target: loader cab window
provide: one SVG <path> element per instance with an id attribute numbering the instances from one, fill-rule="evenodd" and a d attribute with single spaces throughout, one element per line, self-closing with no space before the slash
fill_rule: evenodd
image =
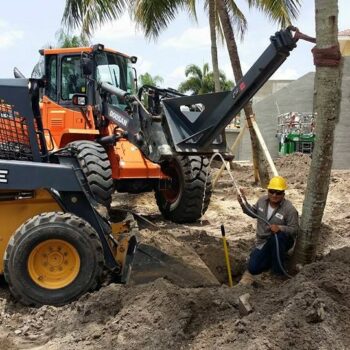
<path id="1" fill-rule="evenodd" d="M 110 84 L 121 89 L 130 93 L 135 93 L 134 80 L 134 76 L 130 60 L 126 57 L 119 55 L 115 53 L 105 52 L 97 52 L 96 55 L 96 62 L 97 66 L 96 71 L 96 80 L 99 82 L 105 82 Z M 126 106 L 123 102 L 119 100 L 117 96 L 110 96 L 110 103 L 115 106 L 123 110 L 124 110 Z"/>
<path id="2" fill-rule="evenodd" d="M 65 101 L 70 101 L 75 93 L 86 93 L 86 79 L 82 76 L 81 67 L 80 56 L 66 56 L 62 58 L 61 69 L 62 74 L 61 75 L 61 99 Z"/>
<path id="3" fill-rule="evenodd" d="M 98 66 L 97 73 L 97 75 L 98 81 L 103 82 L 107 82 L 112 85 L 118 87 L 119 87 L 120 77 L 120 70 L 118 65 L 100 65 L 102 66 Z"/>
<path id="4" fill-rule="evenodd" d="M 47 78 L 46 95 L 52 100 L 56 102 L 58 101 L 57 94 L 57 56 L 55 55 L 50 55 L 49 57 L 48 55 L 47 68 Z"/>

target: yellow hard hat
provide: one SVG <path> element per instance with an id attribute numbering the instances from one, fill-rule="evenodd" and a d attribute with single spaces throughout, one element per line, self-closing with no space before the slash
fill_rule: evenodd
<path id="1" fill-rule="evenodd" d="M 283 177 L 279 176 L 274 176 L 270 181 L 267 187 L 268 189 L 272 189 L 282 191 L 286 190 L 287 186 L 287 182 L 286 181 Z"/>

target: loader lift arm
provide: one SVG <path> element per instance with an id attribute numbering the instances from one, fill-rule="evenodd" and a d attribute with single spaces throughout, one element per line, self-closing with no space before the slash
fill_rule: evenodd
<path id="1" fill-rule="evenodd" d="M 176 155 L 209 155 L 216 152 L 226 152 L 226 142 L 224 134 L 224 129 L 231 121 L 234 116 L 243 108 L 287 58 L 292 50 L 296 47 L 296 43 L 300 38 L 306 39 L 295 27 L 288 27 L 287 29 L 276 32 L 274 36 L 270 36 L 270 44 L 244 76 L 231 91 L 191 96 L 178 96 L 181 94 L 166 94 L 164 89 L 154 88 L 156 100 L 152 111 L 160 111 L 159 115 L 155 115 L 151 111 L 147 111 L 139 100 L 140 96 L 133 98 L 132 112 L 129 116 L 124 112 L 124 116 L 129 120 L 123 124 L 129 126 L 128 139 L 139 147 L 147 158 L 156 163 L 161 163 Z M 109 92 L 132 101 L 132 96 L 122 91 L 113 91 L 109 88 Z M 113 118 L 112 122 L 124 126 Z M 202 106 L 200 111 L 193 106 Z M 112 114 L 106 113 L 108 120 Z M 185 112 L 183 107 L 189 107 Z"/>
<path id="2" fill-rule="evenodd" d="M 198 153 L 207 154 L 212 153 L 217 151 L 222 152 L 226 150 L 225 140 L 213 144 L 213 140 L 221 134 L 232 119 L 250 100 L 287 58 L 292 50 L 296 47 L 297 37 L 291 33 L 296 29 L 291 27 L 280 31 L 270 38 L 271 43 L 244 76 L 236 85 L 232 91 L 198 96 L 192 96 L 163 100 L 164 112 L 174 149 L 179 153 L 184 154 Z M 204 111 L 192 122 L 179 108 L 183 105 L 199 104 L 204 104 Z"/>

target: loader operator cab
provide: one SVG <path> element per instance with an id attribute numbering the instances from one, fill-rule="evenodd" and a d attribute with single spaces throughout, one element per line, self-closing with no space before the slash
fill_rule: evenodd
<path id="1" fill-rule="evenodd" d="M 134 69 L 131 64 L 136 62 L 136 58 L 127 56 L 111 50 L 105 50 L 103 45 L 99 44 L 89 48 L 50 49 L 41 50 L 41 54 L 44 55 L 44 61 L 36 66 L 33 73 L 43 72 L 42 76 L 45 80 L 45 95 L 58 104 L 68 108 L 74 108 L 72 101 L 73 95 L 78 94 L 86 94 L 86 105 L 94 105 L 99 103 L 100 97 L 97 90 L 100 83 L 107 83 L 130 93 L 135 93 L 136 90 Z M 118 108 L 124 110 L 127 105 L 116 96 L 110 96 L 109 103 Z M 37 68 L 44 65 L 44 69 Z"/>

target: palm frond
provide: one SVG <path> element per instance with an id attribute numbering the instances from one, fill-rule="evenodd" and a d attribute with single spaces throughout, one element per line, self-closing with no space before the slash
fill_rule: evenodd
<path id="1" fill-rule="evenodd" d="M 247 20 L 243 13 L 238 6 L 234 0 L 225 0 L 226 5 L 231 21 L 233 27 L 235 32 L 240 40 L 243 40 L 244 35 L 248 27 Z"/>
<path id="2" fill-rule="evenodd" d="M 197 65 L 193 64 L 186 66 L 185 73 L 186 77 L 188 77 L 190 75 L 199 79 L 200 80 L 202 80 L 204 74 L 201 69 Z"/>
<path id="3" fill-rule="evenodd" d="M 190 91 L 191 91 L 196 94 L 197 94 L 200 92 L 202 85 L 201 80 L 197 78 L 193 77 L 190 78 L 183 82 L 179 85 L 178 90 L 183 93 Z"/>
<path id="4" fill-rule="evenodd" d="M 62 19 L 62 23 L 70 29 L 81 28 L 83 33 L 91 36 L 96 27 L 104 24 L 109 21 L 119 18 L 128 5 L 128 1 L 124 0 L 66 0 L 66 3 Z"/>
<path id="5" fill-rule="evenodd" d="M 203 74 L 203 78 L 204 78 L 208 75 L 209 71 L 210 67 L 209 69 L 209 64 L 207 63 L 206 62 L 203 66 L 203 71 L 202 69 Z"/>
<path id="6" fill-rule="evenodd" d="M 175 19 L 178 12 L 182 9 L 186 8 L 189 4 L 189 2 L 184 0 L 134 0 L 133 5 L 134 7 L 133 18 L 137 24 L 137 25 L 141 27 L 147 37 L 154 38 L 158 37 L 161 31 L 167 27 L 169 23 Z M 195 10 L 194 6 L 191 0 L 190 5 L 191 11 Z"/>
<path id="7" fill-rule="evenodd" d="M 300 0 L 248 0 L 249 6 L 254 7 L 260 10 L 265 13 L 270 20 L 277 23 L 283 28 L 291 24 L 292 20 L 297 18 L 301 2 Z"/>

